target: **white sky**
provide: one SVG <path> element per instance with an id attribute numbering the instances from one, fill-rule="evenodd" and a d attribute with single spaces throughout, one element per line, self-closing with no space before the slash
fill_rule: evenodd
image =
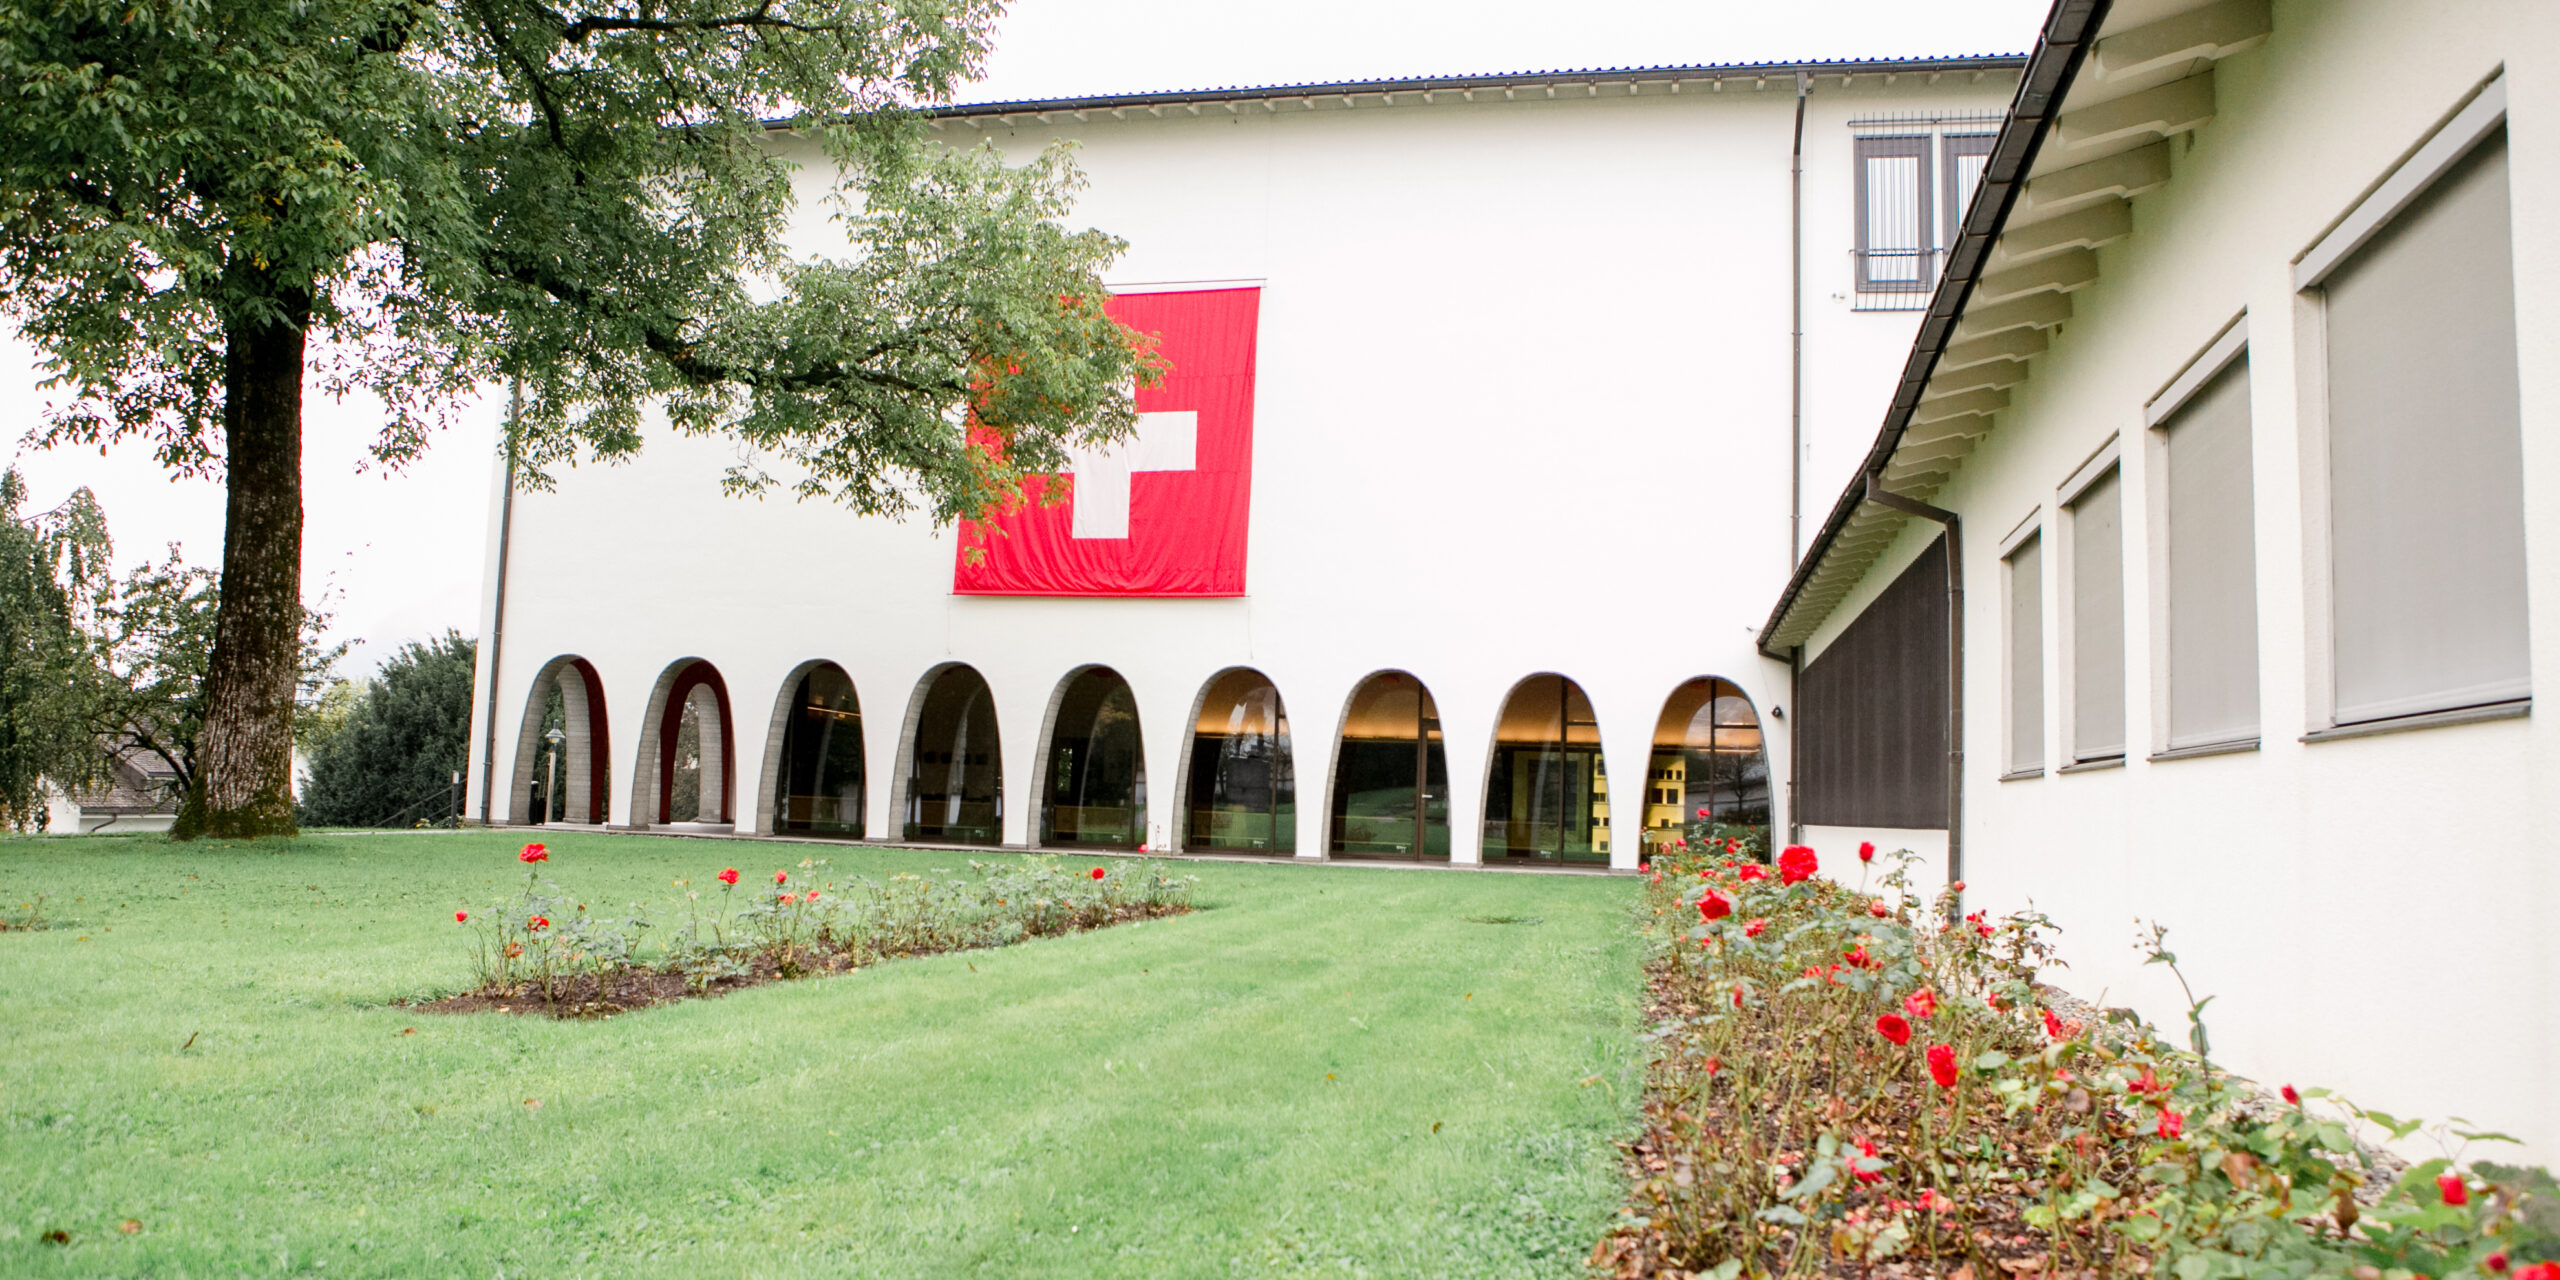
<path id="1" fill-rule="evenodd" d="M 1298 0 L 1284 5 L 1225 0 L 1020 0 L 1002 25 L 987 77 L 962 98 L 978 101 L 1206 87 L 1603 66 L 2020 52 L 2030 48 L 2047 0 L 1577 0 Z M 355 470 L 380 420 L 377 407 L 314 397 L 306 406 L 305 592 L 335 591 L 336 638 L 362 641 L 343 667 L 350 676 L 368 673 L 402 641 L 454 629 L 476 632 L 496 419 L 494 398 L 474 405 L 424 460 L 399 475 Z M 91 486 L 105 506 L 122 565 L 157 556 L 173 541 L 193 563 L 219 566 L 224 498 L 217 484 L 169 479 L 141 446 L 37 453 L 20 449 L 16 437 L 41 418 L 44 402 L 31 349 L 0 333 L 0 457 L 11 453 L 31 484 L 31 510 L 51 508 L 77 486 Z"/>

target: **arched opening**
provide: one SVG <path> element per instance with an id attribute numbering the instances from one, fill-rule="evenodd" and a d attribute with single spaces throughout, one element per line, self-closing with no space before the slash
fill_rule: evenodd
<path id="1" fill-rule="evenodd" d="M 534 679 L 521 724 L 508 812 L 514 822 L 525 824 L 558 823 L 604 825 L 610 800 L 610 758 L 603 684 L 595 669 L 585 659 L 565 654 L 546 663 Z"/>
<path id="2" fill-rule="evenodd" d="M 955 663 L 929 676 L 914 717 L 909 758 L 903 836 L 909 840 L 994 845 L 1002 840 L 1002 781 L 997 719 L 990 689 L 975 669 Z"/>
<path id="3" fill-rule="evenodd" d="M 657 800 L 654 823 L 723 825 L 733 823 L 732 779 L 735 744 L 728 694 L 719 672 L 707 662 L 687 659 L 672 669 L 658 717 L 655 753 Z"/>
<path id="4" fill-rule="evenodd" d="M 1039 844 L 1136 848 L 1147 843 L 1146 782 L 1138 712 L 1128 682 L 1108 667 L 1088 667 L 1067 677 L 1056 700 L 1043 760 Z"/>
<path id="5" fill-rule="evenodd" d="M 1331 791 L 1329 852 L 1336 857 L 1441 860 L 1449 858 L 1446 760 L 1437 708 L 1426 687 L 1416 677 L 1399 671 L 1370 676 L 1355 690 L 1347 708 L 1338 747 Z"/>
<path id="6" fill-rule="evenodd" d="M 1239 668 L 1220 673 L 1204 689 L 1193 721 L 1186 782 L 1183 848 L 1187 851 L 1295 852 L 1296 840 L 1294 773 L 1287 716 L 1275 686 L 1258 671 Z"/>
<path id="7" fill-rule="evenodd" d="M 776 833 L 861 838 L 865 833 L 865 763 L 862 715 L 853 683 L 842 669 L 829 662 L 810 665 L 787 689 L 776 728 L 778 754 L 773 763 L 774 788 L 771 830 Z"/>
<path id="8" fill-rule="evenodd" d="M 1683 683 L 1668 699 L 1655 728 L 1642 814 L 1645 841 L 1657 843 L 1680 837 L 1690 820 L 1759 829 L 1764 836 L 1770 820 L 1770 781 L 1761 728 L 1751 701 L 1730 681 L 1706 676 Z"/>
<path id="9" fill-rule="evenodd" d="M 1484 858 L 1547 863 L 1608 863 L 1610 844 L 1608 793 L 1596 717 L 1583 689 L 1568 678 L 1549 672 L 1524 679 L 1508 696 L 1498 721 L 1488 768 L 1483 841 Z"/>

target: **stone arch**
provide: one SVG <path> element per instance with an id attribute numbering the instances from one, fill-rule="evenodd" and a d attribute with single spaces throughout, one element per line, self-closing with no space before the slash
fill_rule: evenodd
<path id="1" fill-rule="evenodd" d="M 1486 766 L 1482 848 L 1485 863 L 1608 864 L 1611 842 L 1609 794 L 1598 723 L 1589 699 L 1577 683 L 1557 672 L 1541 672 L 1522 679 L 1507 693 L 1497 716 Z"/>
<path id="2" fill-rule="evenodd" d="M 1450 857 L 1447 763 L 1436 704 L 1423 682 L 1410 672 L 1386 669 L 1362 679 L 1347 699 L 1334 742 L 1334 761 L 1328 783 L 1327 850 L 1330 857 L 1442 861 Z"/>
<path id="3" fill-rule="evenodd" d="M 689 656 L 672 662 L 658 678 L 642 726 L 642 737 L 635 765 L 633 825 L 733 825 L 736 751 L 729 695 L 720 672 L 706 660 Z M 678 771 L 677 748 L 688 713 L 693 717 L 699 749 L 697 803 L 692 813 L 672 813 Z"/>
<path id="4" fill-rule="evenodd" d="M 761 834 L 799 833 L 862 839 L 869 783 L 864 725 L 858 693 L 848 673 L 838 664 L 823 659 L 801 662 L 781 681 L 768 725 L 755 800 L 754 830 Z"/>
<path id="5" fill-rule="evenodd" d="M 905 840 L 989 845 L 1002 843 L 1003 797 L 1000 726 L 991 688 L 975 667 L 957 661 L 938 664 L 919 678 L 902 724 L 899 761 L 892 785 L 892 812 Z"/>
<path id="6" fill-rule="evenodd" d="M 1086 664 L 1071 670 L 1055 687 L 1045 710 L 1031 793 L 1036 825 L 1032 840 L 1036 845 L 1135 849 L 1149 844 L 1144 747 L 1136 698 L 1126 679 L 1108 665 Z"/>
<path id="7" fill-rule="evenodd" d="M 1620 801 L 1621 827 L 1641 830 L 1647 842 L 1679 837 L 1691 821 L 1766 829 L 1771 821 L 1769 768 L 1759 716 L 1750 697 L 1734 681 L 1716 676 L 1699 676 L 1682 683 L 1668 696 L 1657 720 L 1643 783 L 1642 804 Z"/>
<path id="8" fill-rule="evenodd" d="M 608 821 L 611 794 L 608 721 L 603 683 L 591 663 L 576 655 L 559 655 L 544 664 L 533 680 L 521 720 L 507 809 L 511 823 L 538 826 L 550 820 L 550 811 L 559 811 L 563 823 L 602 825 Z M 556 762 L 550 759 L 546 728 L 558 727 L 563 735 Z M 545 725 L 555 696 L 562 710 L 560 725 Z M 536 814 L 537 794 L 544 812 Z M 557 786 L 551 783 L 556 763 Z"/>
<path id="9" fill-rule="evenodd" d="M 1219 851 L 1295 854 L 1297 821 L 1294 764 L 1285 705 L 1270 677 L 1253 667 L 1230 667 L 1211 676 L 1196 695 L 1184 727 L 1182 767 L 1175 774 L 1175 845 L 1184 852 Z"/>

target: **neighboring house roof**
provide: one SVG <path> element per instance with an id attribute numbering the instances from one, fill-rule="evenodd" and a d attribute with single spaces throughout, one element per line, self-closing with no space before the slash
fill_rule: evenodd
<path id="1" fill-rule="evenodd" d="M 1908 498 L 1931 498 L 1992 426 L 2050 336 L 2072 313 L 2071 294 L 2098 279 L 2098 248 L 2130 236 L 2132 199 L 2169 181 L 2168 138 L 2200 127 L 2214 115 L 2213 63 L 2262 42 L 2271 29 L 2270 0 L 2058 0 L 2049 15 L 1928 309 L 1877 438 L 1792 576 L 1758 637 L 1761 651 L 1777 658 L 1808 640 L 1860 581 L 1913 515 L 1865 499 L 1870 485 Z"/>
<path id="2" fill-rule="evenodd" d="M 928 119 L 970 122 L 988 118 L 1104 113 L 1120 117 L 1133 110 L 1160 116 L 1167 107 L 1191 111 L 1214 104 L 1234 113 L 1249 104 L 1276 111 L 1281 103 L 1335 101 L 1347 106 L 1367 97 L 1392 106 L 1400 97 L 1428 103 L 1444 94 L 1474 102 L 1478 93 L 1515 97 L 1524 92 L 1554 97 L 1557 89 L 1575 89 L 1597 98 L 1605 90 L 1628 96 L 1645 92 L 1678 93 L 1689 87 L 1715 93 L 1731 81 L 1762 89 L 1774 80 L 1791 88 L 1798 73 L 1824 78 L 1979 76 L 2025 68 L 2028 58 L 2015 54 L 1977 54 L 1945 57 L 1697 64 L 1556 70 L 1258 86 L 1228 86 L 1187 90 L 961 104 L 926 109 Z"/>
<path id="3" fill-rule="evenodd" d="M 175 771 L 155 754 L 123 749 L 110 764 L 110 780 L 103 786 L 67 792 L 65 797 L 84 813 L 128 815 L 175 814 L 179 803 Z"/>

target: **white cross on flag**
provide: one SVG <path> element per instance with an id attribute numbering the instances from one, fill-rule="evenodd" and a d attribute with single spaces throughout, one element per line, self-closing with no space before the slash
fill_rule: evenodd
<path id="1" fill-rule="evenodd" d="M 1171 367 L 1162 385 L 1137 391 L 1138 422 L 1133 436 L 1101 449 L 1070 449 L 1071 496 L 1060 506 L 1039 505 L 1049 479 L 1035 476 L 1025 483 L 1025 502 L 982 525 L 965 522 L 952 587 L 957 594 L 1093 596 L 1219 596 L 1244 594 L 1251 469 L 1254 371 L 1259 289 L 1244 288 L 1113 296 L 1106 306 L 1112 318 L 1156 337 Z M 985 552 L 975 564 L 966 553 L 973 546 Z"/>

